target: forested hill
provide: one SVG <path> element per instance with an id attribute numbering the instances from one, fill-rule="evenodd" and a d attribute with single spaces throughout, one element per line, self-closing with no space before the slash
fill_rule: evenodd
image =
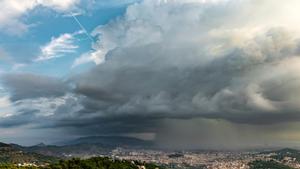
<path id="1" fill-rule="evenodd" d="M 20 149 L 13 145 L 2 143 L 0 141 L 0 163 L 11 163 L 15 164 L 28 162 L 33 163 L 38 163 L 36 164 L 43 163 L 50 163 L 57 162 L 58 160 L 57 158 L 48 156 L 42 155 L 36 153 L 26 152 L 21 149 Z"/>
<path id="2" fill-rule="evenodd" d="M 76 159 L 66 160 L 61 160 L 57 163 L 49 164 L 51 165 L 41 166 L 20 167 L 17 167 L 16 165 L 10 164 L 0 164 L 0 169 L 142 169 L 140 168 L 149 169 L 164 169 L 164 167 L 158 166 L 154 164 L 144 163 L 139 162 L 135 161 L 117 160 L 105 157 L 95 157 L 93 158 L 81 160 L 77 158 Z"/>

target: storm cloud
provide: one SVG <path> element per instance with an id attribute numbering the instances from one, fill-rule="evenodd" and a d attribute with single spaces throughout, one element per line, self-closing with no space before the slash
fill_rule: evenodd
<path id="1" fill-rule="evenodd" d="M 52 77 L 48 77 L 39 75 L 31 74 L 26 74 L 21 73 L 17 74 L 5 74 L 2 78 L 2 82 L 6 87 L 10 93 L 11 99 L 12 101 L 16 101 L 30 98 L 30 99 L 34 98 L 47 97 L 56 97 L 64 95 L 67 91 L 68 89 L 67 85 L 58 79 Z"/>
<path id="2" fill-rule="evenodd" d="M 299 27 L 296 17 L 288 15 L 299 9 L 300 3 L 296 0 L 275 2 L 270 0 L 236 1 L 172 1 L 146 0 L 129 6 L 124 16 L 112 21 L 106 25 L 100 26 L 93 31 L 93 36 L 98 39 L 93 45 L 93 50 L 84 55 L 76 61 L 75 65 L 82 64 L 88 61 L 94 61 L 96 66 L 84 73 L 74 75 L 65 80 L 28 74 L 15 75 L 9 74 L 3 77 L 4 84 L 10 93 L 11 101 L 19 107 L 29 102 L 36 102 L 29 109 L 35 109 L 32 115 L 43 117 L 27 120 L 27 124 L 34 124 L 38 128 L 56 128 L 76 135 L 87 135 L 147 133 L 157 134 L 157 140 L 164 140 L 164 133 L 171 133 L 178 128 L 192 132 L 187 138 L 197 135 L 198 140 L 197 144 L 208 145 L 220 145 L 221 138 L 223 131 L 232 135 L 232 141 L 244 137 L 249 141 L 241 140 L 241 147 L 252 144 L 256 140 L 255 145 L 261 144 L 267 140 L 282 137 L 274 131 L 281 127 L 281 132 L 288 132 L 287 128 L 298 123 L 300 119 L 299 91 L 300 79 L 300 55 Z M 10 117 L 17 119 L 28 115 L 24 113 L 24 109 L 19 108 L 23 113 Z M 45 107 L 38 107 L 39 104 L 50 105 Z M 255 140 L 255 135 L 264 138 Z M 271 135 L 263 135 L 266 130 Z M 259 127 L 262 132 L 255 133 Z M 248 132 L 247 138 L 243 132 Z M 202 140 L 204 138 L 215 141 Z M 209 134 L 208 130 L 215 134 Z M 49 113 L 44 114 L 45 110 Z"/>

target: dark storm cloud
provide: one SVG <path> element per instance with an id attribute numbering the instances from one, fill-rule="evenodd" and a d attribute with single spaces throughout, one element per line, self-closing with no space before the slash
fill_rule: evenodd
<path id="1" fill-rule="evenodd" d="M 37 120 L 35 115 L 35 111 L 37 110 L 23 110 L 24 112 L 18 114 L 3 118 L 0 119 L 0 127 L 3 128 L 8 128 L 13 127 L 20 126 L 28 124 L 31 124 L 32 122 Z"/>
<path id="2" fill-rule="evenodd" d="M 65 84 L 60 80 L 55 78 L 38 75 L 32 74 L 27 74 L 19 73 L 17 74 L 7 74 L 3 76 L 2 77 L 2 81 L 5 86 L 10 92 L 10 96 L 12 101 L 16 101 L 24 99 L 32 99 L 42 97 L 56 97 L 64 95 L 68 90 L 68 86 Z"/>
<path id="3" fill-rule="evenodd" d="M 152 117 L 142 117 L 134 115 L 126 115 L 128 116 L 108 117 L 83 118 L 82 119 L 78 118 L 70 119 L 60 119 L 57 123 L 49 127 L 62 128 L 66 128 L 70 132 L 74 134 L 89 135 L 97 135 L 101 134 L 110 135 L 115 135 L 122 134 L 130 132 L 136 133 L 151 132 L 157 132 L 160 125 L 157 120 L 158 119 L 156 116 Z M 43 126 L 47 128 L 50 126 Z"/>
<path id="4" fill-rule="evenodd" d="M 164 57 L 157 48 L 161 48 L 161 45 L 151 45 L 140 48 L 117 50 L 112 52 L 113 59 L 106 61 L 106 63 L 98 66 L 89 72 L 73 80 L 78 83 L 74 91 L 78 94 L 83 95 L 91 100 L 83 100 L 83 105 L 88 112 L 98 112 L 103 116 L 142 115 L 151 118 L 163 119 L 164 118 L 192 118 L 197 117 L 226 119 L 233 122 L 254 124 L 261 123 L 273 123 L 294 120 L 298 113 L 288 109 L 279 114 L 272 114 L 279 111 L 270 102 L 276 101 L 279 94 L 275 96 L 275 93 L 270 94 L 269 90 L 273 89 L 275 84 L 271 79 L 260 82 L 260 78 L 264 79 L 268 75 L 260 74 L 264 77 L 253 77 L 250 72 L 254 70 L 263 69 L 262 67 L 268 66 L 272 70 L 272 64 L 278 61 L 283 57 L 289 58 L 293 56 L 296 49 L 288 50 L 276 57 L 267 58 L 268 53 L 265 54 L 266 58 L 259 60 L 244 52 L 245 49 L 235 48 L 228 54 L 205 65 L 195 63 L 180 62 L 184 64 L 190 65 L 181 67 L 177 65 L 172 65 L 171 61 L 164 61 Z M 276 87 L 278 92 L 283 92 L 289 97 L 290 93 Z M 294 77 L 278 77 L 283 78 L 289 79 Z M 172 59 L 176 59 L 176 56 L 172 55 Z M 271 37 L 267 31 L 266 36 Z M 125 54 L 130 57 L 124 57 Z M 282 116 L 286 118 L 278 118 Z"/>

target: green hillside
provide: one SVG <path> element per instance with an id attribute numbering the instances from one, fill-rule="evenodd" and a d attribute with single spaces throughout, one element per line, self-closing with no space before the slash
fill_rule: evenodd
<path id="1" fill-rule="evenodd" d="M 273 158 L 280 161 L 284 159 L 286 157 L 294 158 L 297 162 L 300 162 L 300 151 L 294 149 L 284 148 L 286 149 L 277 150 L 279 151 L 274 151 L 275 155 L 272 156 L 272 158 Z"/>
<path id="2" fill-rule="evenodd" d="M 69 160 L 62 160 L 56 163 L 51 164 L 47 166 L 35 167 L 17 167 L 16 165 L 10 164 L 0 164 L 0 169 L 138 169 L 142 167 L 143 166 L 147 169 L 163 169 L 163 167 L 158 166 L 154 164 L 149 164 L 137 162 L 133 162 L 124 160 L 113 160 L 109 158 L 103 157 L 95 157 L 89 159 L 81 160 L 77 158 Z"/>
<path id="3" fill-rule="evenodd" d="M 34 163 L 38 164 L 49 163 L 57 162 L 58 160 L 58 159 L 54 157 L 46 156 L 35 153 L 24 152 L 23 150 L 16 148 L 11 145 L 2 143 L 0 143 L 0 164 L 5 164 L 10 163 L 14 164 L 23 163 Z"/>
<path id="4" fill-rule="evenodd" d="M 248 164 L 250 167 L 250 169 L 294 169 L 290 167 L 283 164 L 279 163 L 275 161 L 267 161 L 258 160 L 251 162 Z"/>
<path id="5" fill-rule="evenodd" d="M 86 160 L 75 159 L 63 161 L 58 162 L 60 163 L 50 165 L 48 169 L 82 169 L 80 168 L 89 169 L 139 169 L 139 166 L 145 166 L 146 169 L 162 169 L 162 167 L 160 167 L 154 164 L 142 163 L 138 162 L 134 162 L 123 160 L 115 160 L 105 157 L 93 157 L 95 158 L 85 159 Z"/>

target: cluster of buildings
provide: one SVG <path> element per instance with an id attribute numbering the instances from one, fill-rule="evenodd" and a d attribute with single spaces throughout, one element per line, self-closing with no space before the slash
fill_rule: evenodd
<path id="1" fill-rule="evenodd" d="M 185 152 L 175 153 L 178 154 L 173 156 L 174 152 L 163 151 L 157 150 L 128 150 L 119 148 L 114 150 L 113 149 L 111 156 L 115 158 L 127 160 L 131 160 L 144 161 L 148 163 L 154 163 L 163 165 L 169 168 L 187 168 L 224 169 L 248 169 L 248 163 L 252 160 L 254 160 L 254 157 L 252 153 L 222 152 Z"/>
<path id="2" fill-rule="evenodd" d="M 23 163 L 18 163 L 17 166 L 20 167 L 38 167 L 38 165 L 34 163 L 25 162 Z"/>
<path id="3" fill-rule="evenodd" d="M 102 154 L 102 156 L 108 156 L 114 159 L 128 160 L 133 161 L 139 161 L 149 163 L 153 163 L 165 166 L 172 169 L 249 169 L 249 163 L 256 160 L 268 161 L 272 160 L 277 162 L 291 167 L 296 169 L 300 169 L 300 165 L 299 161 L 295 158 L 289 157 L 285 157 L 281 160 L 277 160 L 273 157 L 277 155 L 276 153 L 272 152 L 266 153 L 262 153 L 251 151 L 247 152 L 243 151 L 244 152 L 214 151 L 182 151 L 178 152 L 161 150 L 141 149 L 135 149 L 117 148 L 110 152 L 106 154 Z M 99 154 L 89 154 L 84 158 L 88 158 L 92 156 L 99 156 Z M 73 155 L 69 156 L 73 158 Z M 82 154 L 80 156 L 82 159 Z"/>
<path id="4" fill-rule="evenodd" d="M 192 169 L 245 169 L 249 169 L 248 163 L 257 160 L 265 160 L 263 161 L 274 160 L 270 157 L 275 154 L 269 153 L 264 154 L 255 152 L 216 152 L 210 151 L 188 152 L 176 152 L 175 156 L 173 152 L 164 151 L 158 150 L 131 150 L 120 148 L 118 148 L 112 151 L 111 156 L 113 158 L 128 160 L 132 160 L 143 161 L 149 163 L 154 163 L 166 166 L 169 168 Z M 300 168 L 300 164 L 293 158 L 287 158 L 279 162 L 294 168 Z"/>

